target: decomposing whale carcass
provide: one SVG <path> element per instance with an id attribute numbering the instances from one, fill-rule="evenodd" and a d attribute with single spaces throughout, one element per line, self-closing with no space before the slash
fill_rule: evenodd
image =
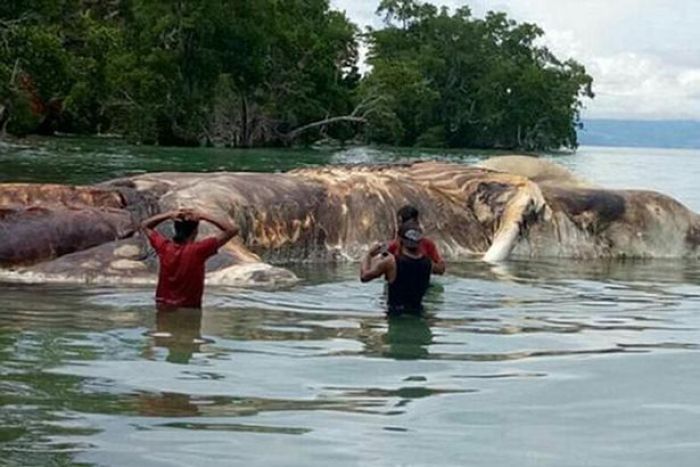
<path id="1" fill-rule="evenodd" d="M 524 230 L 513 246 L 512 254 L 516 256 L 573 258 L 582 259 L 609 258 L 698 258 L 700 254 L 700 217 L 673 198 L 654 191 L 638 190 L 610 190 L 595 186 L 575 177 L 559 165 L 532 157 L 507 156 L 488 160 L 479 166 L 508 173 L 526 176 L 538 185 L 545 200 L 548 214 Z"/>
<path id="2" fill-rule="evenodd" d="M 477 166 L 438 162 L 420 162 L 409 164 L 333 166 L 300 169 L 286 173 L 152 173 L 114 180 L 91 187 L 71 187 L 58 185 L 0 184 L 0 266 L 4 268 L 3 277 L 22 280 L 133 283 L 155 282 L 156 261 L 137 229 L 141 220 L 154 213 L 183 207 L 200 209 L 238 224 L 241 235 L 227 244 L 208 264 L 208 283 L 235 285 L 280 285 L 294 282 L 291 272 L 276 266 L 291 262 L 357 260 L 370 242 L 390 237 L 396 229 L 395 211 L 404 204 L 413 204 L 421 211 L 421 222 L 449 260 L 475 258 L 498 262 L 512 255 L 526 257 L 614 258 L 619 257 L 696 257 L 700 233 L 699 217 L 669 196 L 647 191 L 604 190 L 577 179 L 561 166 L 535 158 L 514 156 L 491 159 Z"/>

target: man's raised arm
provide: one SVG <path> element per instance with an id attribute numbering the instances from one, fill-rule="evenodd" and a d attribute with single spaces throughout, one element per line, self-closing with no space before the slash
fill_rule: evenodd
<path id="1" fill-rule="evenodd" d="M 171 211 L 155 215 L 145 220 L 141 224 L 140 228 L 147 233 L 152 230 L 164 221 L 175 218 L 180 215 L 180 211 Z"/>
<path id="2" fill-rule="evenodd" d="M 201 212 L 197 212 L 196 215 L 199 220 L 208 222 L 212 224 L 222 231 L 216 236 L 219 246 L 223 246 L 225 244 L 239 233 L 239 228 L 228 222 L 218 219 Z"/>
<path id="3" fill-rule="evenodd" d="M 360 274 L 360 278 L 361 282 L 368 282 L 382 276 L 386 275 L 389 268 L 389 262 L 392 261 L 393 256 L 391 255 L 377 259 L 374 258 L 382 251 L 382 244 L 377 243 L 364 255 L 361 261 Z"/>

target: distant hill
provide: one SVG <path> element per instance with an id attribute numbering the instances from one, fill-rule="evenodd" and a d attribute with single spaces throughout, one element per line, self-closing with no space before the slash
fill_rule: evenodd
<path id="1" fill-rule="evenodd" d="M 646 121 L 628 120 L 598 119 L 583 120 L 584 128 L 578 132 L 580 145 L 599 146 L 630 147 L 681 148 L 700 148 L 700 121 L 679 120 Z"/>

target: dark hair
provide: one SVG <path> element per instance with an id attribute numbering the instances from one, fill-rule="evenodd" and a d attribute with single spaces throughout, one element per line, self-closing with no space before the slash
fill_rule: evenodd
<path id="1" fill-rule="evenodd" d="M 183 244 L 197 231 L 199 223 L 198 221 L 186 220 L 176 220 L 174 223 L 175 234 L 173 238 L 173 241 L 178 244 Z"/>
<path id="2" fill-rule="evenodd" d="M 419 212 L 414 206 L 410 205 L 406 205 L 397 210 L 397 215 L 400 220 L 401 224 L 411 221 L 418 221 Z"/>

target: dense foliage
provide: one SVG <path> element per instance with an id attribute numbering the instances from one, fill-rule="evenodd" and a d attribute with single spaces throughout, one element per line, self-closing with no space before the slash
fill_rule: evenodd
<path id="1" fill-rule="evenodd" d="M 576 128 L 582 96 L 591 96 L 591 79 L 575 61 L 560 62 L 545 48 L 535 44 L 543 31 L 531 24 L 517 24 L 502 14 L 491 13 L 484 19 L 473 19 L 466 7 L 452 12 L 412 0 L 381 0 L 378 12 L 385 18 L 386 28 L 361 34 L 343 13 L 331 9 L 328 0 L 6 0 L 0 4 L 0 131 L 18 135 L 59 131 L 84 134 L 119 132 L 138 142 L 181 145 L 211 143 L 235 146 L 277 145 L 326 137 L 405 145 L 552 148 L 576 145 Z M 367 39 L 371 69 L 363 79 L 358 72 L 358 39 Z"/>
<path id="2" fill-rule="evenodd" d="M 361 86 L 365 94 L 386 96 L 387 100 L 381 119 L 372 128 L 375 139 L 400 145 L 496 147 L 538 149 L 576 146 L 576 134 L 582 97 L 592 97 L 592 80 L 581 65 L 572 60 L 561 62 L 547 48 L 535 44 L 544 32 L 533 24 L 517 24 L 501 13 L 488 13 L 485 19 L 472 18 L 468 7 L 457 9 L 454 13 L 412 0 L 382 0 L 378 12 L 385 17 L 386 28 L 368 33 L 370 50 L 369 61 L 373 68 Z"/>

